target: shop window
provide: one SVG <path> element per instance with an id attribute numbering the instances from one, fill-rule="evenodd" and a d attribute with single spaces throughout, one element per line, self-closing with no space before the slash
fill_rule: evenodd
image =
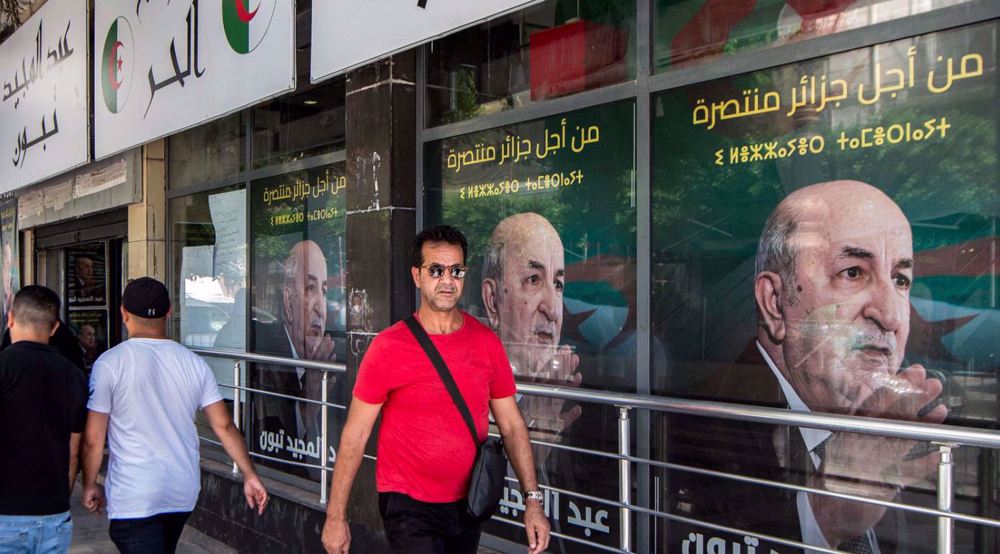
<path id="1" fill-rule="evenodd" d="M 494 329 L 505 345 L 518 382 L 634 392 L 636 385 L 636 211 L 634 177 L 634 103 L 629 100 L 432 142 L 425 146 L 426 226 L 444 223 L 457 226 L 469 240 L 468 270 L 460 307 Z M 532 396 L 519 400 L 533 439 L 607 451 L 617 449 L 617 409 Z M 617 498 L 617 475 L 614 462 L 590 456 L 574 456 L 564 450 L 544 448 L 537 450 L 541 483 L 605 498 Z M 553 520 L 562 534 L 608 546 L 617 545 L 621 530 L 615 510 L 566 493 L 550 499 Z M 571 506 L 598 514 L 599 525 L 592 530 L 572 523 Z M 522 530 L 495 524 L 489 530 L 515 540 Z M 500 510 L 509 518 L 518 519 L 509 506 Z"/>
<path id="2" fill-rule="evenodd" d="M 174 279 L 172 283 L 173 312 L 170 320 L 172 336 L 188 347 L 245 351 L 247 311 L 246 190 L 241 187 L 229 187 L 210 192 L 170 199 L 172 235 L 170 249 L 174 270 Z M 214 358 L 206 358 L 220 384 L 233 385 L 233 362 Z M 231 398 L 232 389 L 222 387 L 225 398 Z"/>
<path id="3" fill-rule="evenodd" d="M 169 181 L 171 190 L 178 190 L 203 183 L 217 181 L 237 174 L 244 170 L 245 148 L 245 126 L 241 112 L 221 119 L 211 121 L 173 136 L 169 138 Z"/>
<path id="4" fill-rule="evenodd" d="M 345 362 L 347 356 L 344 275 L 346 252 L 346 188 L 345 163 L 334 164 L 251 182 L 252 283 L 250 330 L 252 352 L 319 362 Z M 323 452 L 331 462 L 335 455 L 320 444 L 320 409 L 318 405 L 256 394 L 251 400 L 251 427 L 248 436 L 252 450 L 269 457 L 301 463 L 320 464 Z M 250 373 L 251 387 L 290 396 L 321 400 L 323 371 L 287 366 L 253 364 Z M 346 404 L 345 385 L 336 373 L 330 372 L 328 384 L 328 401 Z M 319 471 L 281 463 L 275 466 L 291 473 L 318 480 Z M 339 432 L 342 412 L 330 409 L 330 445 L 334 445 Z"/>
<path id="5" fill-rule="evenodd" d="M 702 63 L 730 53 L 763 49 L 895 20 L 964 3 L 968 0 L 691 0 L 654 0 L 654 66 L 657 72 Z"/>
<path id="6" fill-rule="evenodd" d="M 252 141 L 253 167 L 257 168 L 290 162 L 343 149 L 345 145 L 346 124 L 345 113 L 345 81 L 342 76 L 314 86 L 301 81 L 296 93 L 284 96 L 272 102 L 252 107 L 253 130 Z"/>
<path id="7" fill-rule="evenodd" d="M 664 394 L 865 416 L 991 428 L 996 427 L 1000 347 L 1000 307 L 995 273 L 998 219 L 997 22 L 916 37 L 667 91 L 652 98 L 652 333 L 670 355 L 666 371 L 654 371 L 654 387 Z M 825 468 L 849 472 L 830 479 L 862 484 L 856 491 L 863 495 L 903 485 L 910 502 L 933 506 L 933 467 L 926 445 L 881 439 L 853 439 L 814 458 L 804 457 L 803 442 L 811 442 L 800 430 L 662 418 L 655 448 L 676 462 L 784 481 L 815 477 L 821 455 Z M 742 490 L 743 508 L 721 483 L 699 477 L 660 492 L 694 516 L 704 515 L 716 523 L 742 521 L 751 529 L 788 537 L 806 533 L 795 518 L 795 497 Z M 996 474 L 995 459 L 964 450 L 957 480 L 966 484 L 967 514 L 992 509 L 996 483 L 982 477 Z M 887 516 L 874 531 L 883 551 L 917 549 L 934 543 L 933 525 L 910 524 L 913 533 Z M 690 532 L 741 543 L 739 538 L 684 526 L 670 533 L 669 551 L 680 551 Z M 957 550 L 982 553 L 994 539 L 967 531 L 957 537 Z"/>
<path id="8" fill-rule="evenodd" d="M 635 8 L 633 0 L 549 0 L 532 7 L 435 41 L 429 47 L 427 78 L 427 124 L 431 126 L 454 122 L 518 107 L 531 103 L 634 79 L 634 30 Z"/>

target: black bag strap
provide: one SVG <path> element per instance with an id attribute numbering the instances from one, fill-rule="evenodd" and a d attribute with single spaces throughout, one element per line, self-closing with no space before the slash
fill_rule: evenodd
<path id="1" fill-rule="evenodd" d="M 412 315 L 404 320 L 406 324 L 432 363 L 439 375 L 468 428 L 476 448 L 479 448 L 479 440 L 471 413 L 443 359 L 419 321 Z"/>

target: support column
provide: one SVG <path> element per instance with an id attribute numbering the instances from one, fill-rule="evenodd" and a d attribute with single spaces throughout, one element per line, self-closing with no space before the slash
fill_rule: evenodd
<path id="1" fill-rule="evenodd" d="M 22 261 L 21 286 L 33 285 L 36 284 L 36 276 L 35 265 L 36 261 L 34 233 L 34 229 L 29 229 L 21 232 L 22 239 L 20 257 Z"/>
<path id="2" fill-rule="evenodd" d="M 145 145 L 142 151 L 142 182 L 143 197 L 142 202 L 128 206 L 128 222 L 127 279 L 133 279 L 147 275 L 166 283 L 166 223 L 165 140 L 161 139 Z"/>
<path id="3" fill-rule="evenodd" d="M 347 198 L 347 254 L 349 262 L 346 280 L 348 310 L 347 327 L 348 338 L 347 391 L 353 388 L 360 362 L 369 344 L 378 332 L 412 313 L 415 306 L 415 291 L 410 274 L 410 250 L 415 232 L 416 167 L 415 158 L 415 52 L 409 51 L 349 72 L 346 86 Z M 374 464 L 366 459 L 355 482 L 347 518 L 354 524 L 382 533 L 374 481 Z M 376 440 L 369 440 L 367 453 L 374 456 Z"/>

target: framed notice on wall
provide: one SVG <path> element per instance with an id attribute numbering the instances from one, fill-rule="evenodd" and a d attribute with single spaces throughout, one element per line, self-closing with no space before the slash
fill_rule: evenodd
<path id="1" fill-rule="evenodd" d="M 107 285 L 106 248 L 103 242 L 72 246 L 67 249 L 66 303 L 69 308 L 105 306 L 107 302 Z"/>

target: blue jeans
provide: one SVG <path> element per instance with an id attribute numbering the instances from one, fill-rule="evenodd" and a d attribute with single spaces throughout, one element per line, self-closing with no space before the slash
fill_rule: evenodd
<path id="1" fill-rule="evenodd" d="M 0 554 L 52 554 L 68 552 L 71 543 L 73 526 L 70 511 L 62 513 L 43 516 L 22 516 L 0 515 Z"/>

